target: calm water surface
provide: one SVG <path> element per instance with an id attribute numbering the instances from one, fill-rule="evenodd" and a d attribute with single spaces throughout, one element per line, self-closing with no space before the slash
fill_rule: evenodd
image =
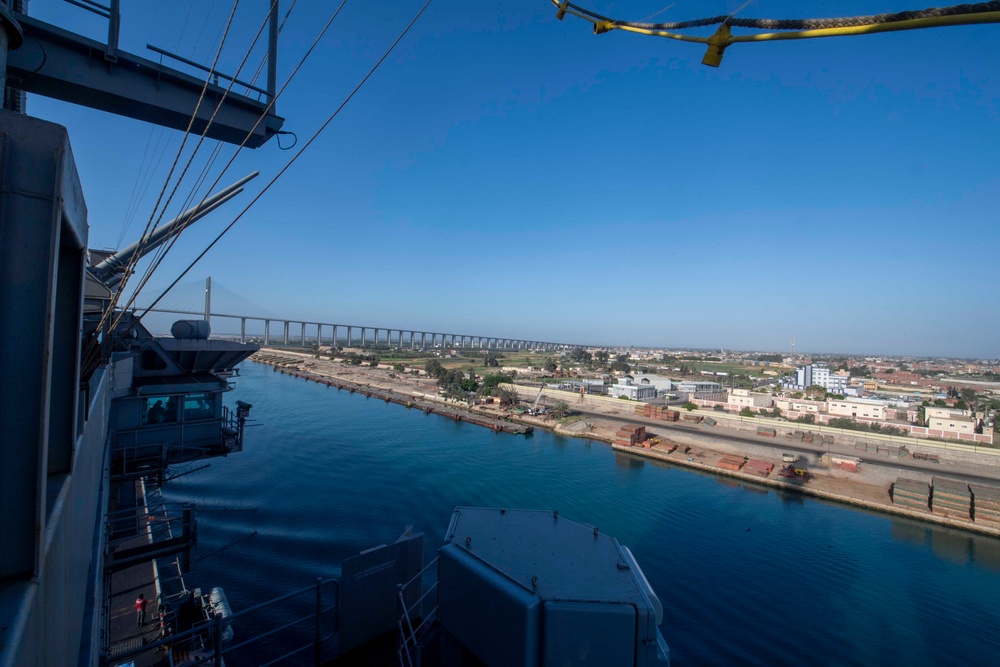
<path id="1" fill-rule="evenodd" d="M 201 587 L 224 586 L 235 612 L 335 573 L 338 561 L 373 545 L 394 540 L 408 523 L 426 534 L 429 556 L 440 544 L 455 505 L 557 509 L 565 517 L 595 525 L 632 549 L 662 601 L 665 617 L 661 628 L 677 665 L 999 665 L 1000 657 L 1000 541 L 756 487 L 614 453 L 607 445 L 540 432 L 528 437 L 504 435 L 275 373 L 270 367 L 247 362 L 227 402 L 248 400 L 260 425 L 248 430 L 244 452 L 212 463 L 211 468 L 171 482 L 164 491 L 169 501 L 192 501 L 203 507 L 254 506 L 256 511 L 207 511 L 199 514 L 198 561 L 188 583 Z M 259 534 L 219 551 L 255 530 Z"/>

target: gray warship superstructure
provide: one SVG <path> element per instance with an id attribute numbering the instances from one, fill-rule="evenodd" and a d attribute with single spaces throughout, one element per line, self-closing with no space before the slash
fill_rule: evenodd
<path id="1" fill-rule="evenodd" d="M 274 113 L 278 2 L 271 2 L 267 84 L 262 102 L 119 50 L 119 0 L 72 2 L 109 19 L 108 43 L 99 43 L 26 16 L 26 2 L 0 2 L 0 78 L 5 102 L 0 121 L 0 421 L 4 426 L 0 458 L 0 665 L 105 665 L 152 655 L 172 665 L 181 658 L 169 649 L 182 636 L 208 638 L 208 660 L 222 664 L 222 614 L 214 614 L 206 625 L 139 646 L 112 646 L 107 581 L 120 571 L 190 550 L 193 520 L 189 509 L 181 513 L 176 532 L 154 531 L 143 514 L 146 484 L 159 482 L 173 466 L 241 451 L 250 404 L 223 405 L 237 366 L 258 347 L 211 338 L 207 321 L 178 321 L 169 337 L 155 337 L 134 313 L 114 308 L 123 273 L 139 258 L 239 192 L 243 179 L 118 253 L 88 251 L 88 212 L 66 128 L 24 115 L 24 90 L 178 129 L 188 128 L 223 141 L 259 146 L 279 130 L 283 120 Z M 412 534 L 343 562 L 333 605 L 324 608 L 317 593 L 314 663 L 347 658 L 389 635 L 394 659 L 408 665 L 667 664 L 667 650 L 658 629 L 661 607 L 632 554 L 610 537 L 549 512 L 459 508 L 438 557 L 425 566 L 422 536 Z M 197 106 L 202 87 L 213 104 Z"/>

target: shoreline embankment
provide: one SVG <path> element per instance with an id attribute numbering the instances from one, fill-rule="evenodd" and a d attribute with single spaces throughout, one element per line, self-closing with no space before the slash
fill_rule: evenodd
<path id="1" fill-rule="evenodd" d="M 853 507 L 918 520 L 1000 539 L 1000 529 L 975 523 L 971 518 L 967 520 L 933 514 L 929 507 L 926 511 L 899 506 L 892 503 L 892 484 L 886 489 L 883 485 L 860 481 L 852 483 L 869 487 L 872 496 L 885 496 L 883 501 L 861 498 L 854 495 L 811 487 L 808 483 L 788 482 L 718 467 L 710 463 L 699 462 L 687 454 L 690 447 L 668 447 L 673 443 L 669 441 L 662 446 L 671 450 L 658 449 L 658 444 L 648 448 L 615 444 L 614 438 L 597 433 L 560 428 L 558 424 L 527 416 L 487 414 L 423 392 L 401 392 L 299 368 L 297 363 L 284 363 L 282 356 L 259 354 L 250 359 L 255 362 L 271 366 L 276 372 L 395 404 L 502 432 L 517 435 L 530 435 L 535 427 L 543 428 L 559 435 L 591 439 L 608 444 L 617 453 L 627 454 L 753 484 L 801 494 Z M 713 452 L 699 457 L 704 459 L 719 453 Z"/>

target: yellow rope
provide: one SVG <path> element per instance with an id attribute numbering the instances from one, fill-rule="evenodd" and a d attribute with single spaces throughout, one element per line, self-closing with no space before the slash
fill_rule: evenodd
<path id="1" fill-rule="evenodd" d="M 593 23 L 595 34 L 602 34 L 614 30 L 708 45 L 709 49 L 702 63 L 718 68 L 726 48 L 734 43 L 751 43 L 773 41 L 861 35 L 909 30 L 979 24 L 1000 23 L 1000 11 L 987 11 L 974 13 L 933 16 L 889 22 L 784 32 L 773 32 L 732 36 L 730 26 L 724 22 L 711 37 L 701 37 L 681 34 L 676 32 L 643 28 L 611 20 L 603 20 L 579 11 L 566 0 L 550 0 L 557 8 L 557 18 L 562 19 L 567 13 Z"/>

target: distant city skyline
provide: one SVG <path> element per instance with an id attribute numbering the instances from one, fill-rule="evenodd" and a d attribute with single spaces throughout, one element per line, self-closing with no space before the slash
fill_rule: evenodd
<path id="1" fill-rule="evenodd" d="M 1000 177 L 994 153 L 1000 137 L 997 27 L 986 25 L 804 42 L 732 46 L 719 70 L 702 66 L 702 47 L 618 33 L 595 36 L 583 22 L 559 21 L 547 0 L 504 4 L 434 3 L 406 39 L 311 148 L 184 280 L 211 275 L 279 316 L 610 345 L 786 350 L 794 334 L 797 351 L 835 349 L 854 355 L 999 358 L 996 251 L 1000 245 L 996 208 Z M 30 95 L 28 113 L 67 126 L 87 198 L 93 247 L 116 247 L 134 241 L 149 217 L 182 134 Z M 391 6 L 351 2 L 277 105 L 288 129 L 304 142 L 391 43 L 423 2 L 406 0 Z M 165 8 L 155 1 L 123 8 L 122 49 L 148 56 L 147 42 L 209 64 L 229 6 Z M 240 155 L 220 187 L 257 168 L 263 173 L 246 193 L 185 233 L 150 284 L 165 287 L 291 157 L 274 142 Z M 279 83 L 309 47 L 332 7 L 297 3 L 280 38 Z M 747 6 L 740 16 L 847 15 L 912 9 L 912 3 L 845 0 L 832 9 L 781 1 Z M 242 3 L 218 68 L 234 73 L 266 9 L 262 3 Z M 101 40 L 106 24 L 67 3 L 35 0 L 31 14 Z M 714 1 L 670 8 L 657 21 L 731 12 L 739 3 Z M 600 2 L 592 7 L 636 20 L 663 7 L 640 1 Z M 213 146 L 207 141 L 163 219 L 177 215 Z M 209 182 L 233 149 L 226 146 Z"/>

